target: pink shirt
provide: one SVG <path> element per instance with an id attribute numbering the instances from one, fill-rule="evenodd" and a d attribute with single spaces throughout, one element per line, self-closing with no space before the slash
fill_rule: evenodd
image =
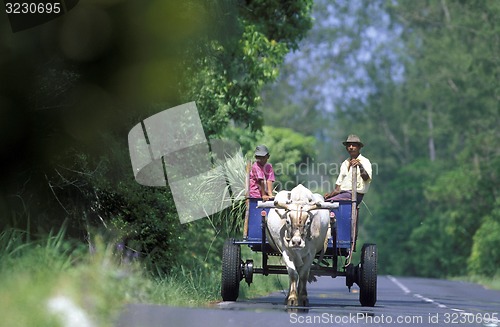
<path id="1" fill-rule="evenodd" d="M 259 182 L 260 180 L 264 180 L 264 184 L 266 187 L 266 181 L 269 180 L 275 182 L 275 177 L 274 172 L 271 164 L 267 163 L 262 167 L 256 162 L 252 165 L 249 177 L 249 198 L 262 198 L 262 194 L 268 194 L 265 190 L 261 193 Z"/>

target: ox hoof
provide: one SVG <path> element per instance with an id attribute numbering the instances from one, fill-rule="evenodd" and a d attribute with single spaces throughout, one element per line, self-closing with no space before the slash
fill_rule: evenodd
<path id="1" fill-rule="evenodd" d="M 289 307 L 307 307 L 309 306 L 309 302 L 307 297 L 302 298 L 292 297 L 293 298 L 288 297 L 286 300 L 286 305 Z"/>
<path id="2" fill-rule="evenodd" d="M 298 304 L 299 306 L 303 307 L 307 307 L 309 306 L 309 302 L 307 297 L 299 297 Z"/>
<path id="3" fill-rule="evenodd" d="M 289 307 L 295 307 L 299 306 L 299 302 L 297 297 L 295 296 L 291 297 L 287 297 L 286 301 L 286 305 Z"/>
<path id="4" fill-rule="evenodd" d="M 289 313 L 307 313 L 309 312 L 308 305 L 308 301 L 307 299 L 301 300 L 299 300 L 296 298 L 292 299 L 287 299 L 286 303 L 287 307 L 286 311 Z"/>

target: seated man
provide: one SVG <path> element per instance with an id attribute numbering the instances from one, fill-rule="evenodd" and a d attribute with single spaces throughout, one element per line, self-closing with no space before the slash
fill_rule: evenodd
<path id="1" fill-rule="evenodd" d="M 349 135 L 347 139 L 343 144 L 350 156 L 350 157 L 343 162 L 340 169 L 340 173 L 336 181 L 335 189 L 331 192 L 324 194 L 326 201 L 333 201 L 352 200 L 352 173 L 350 170 L 351 167 L 358 167 L 356 180 L 357 184 L 357 203 L 359 204 L 368 190 L 372 179 L 372 168 L 369 159 L 360 154 L 360 149 L 364 146 L 360 139 L 357 135 Z"/>
<path id="2" fill-rule="evenodd" d="M 275 177 L 273 168 L 271 164 L 267 162 L 270 156 L 268 148 L 264 145 L 260 145 L 256 147 L 255 156 L 256 162 L 252 165 L 251 170 L 249 176 L 249 198 L 261 198 L 266 201 L 273 197 L 272 190 L 273 192 L 273 182 L 275 181 Z"/>

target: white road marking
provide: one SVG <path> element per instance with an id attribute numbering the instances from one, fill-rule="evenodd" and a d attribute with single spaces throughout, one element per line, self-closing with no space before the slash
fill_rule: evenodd
<path id="1" fill-rule="evenodd" d="M 450 309 L 452 311 L 459 312 L 463 315 L 474 316 L 474 314 L 461 309 L 453 308 L 449 308 L 445 305 L 435 301 L 435 300 L 425 297 L 419 294 L 413 294 L 413 296 L 419 299 L 428 303 L 432 303 L 436 305 L 440 308 L 446 309 Z M 386 276 L 406 294 L 410 294 L 411 292 L 407 287 L 394 277 L 390 275 Z M 490 318 L 483 321 L 487 322 L 482 325 L 488 327 L 499 327 L 500 320 L 495 318 Z"/>
<path id="2" fill-rule="evenodd" d="M 426 302 L 430 303 L 434 303 L 435 301 L 429 298 L 427 298 L 419 294 L 414 294 L 414 296 Z"/>
<path id="3" fill-rule="evenodd" d="M 402 289 L 405 294 L 411 293 L 411 292 L 406 286 L 401 283 L 394 277 L 390 275 L 388 275 L 388 278 L 395 284 L 400 288 Z"/>

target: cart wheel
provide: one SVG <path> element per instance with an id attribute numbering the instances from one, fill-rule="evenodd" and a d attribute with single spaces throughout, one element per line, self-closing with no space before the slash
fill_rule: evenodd
<path id="1" fill-rule="evenodd" d="M 253 275 L 254 269 L 253 260 L 247 260 L 245 264 L 244 265 L 244 276 L 246 283 L 247 281 L 248 287 L 253 281 Z"/>
<path id="2" fill-rule="evenodd" d="M 227 239 L 224 244 L 223 248 L 222 257 L 222 269 L 221 292 L 222 299 L 225 301 L 236 301 L 239 295 L 239 284 L 242 279 L 241 264 L 241 250 L 240 246 L 234 243 L 234 239 Z"/>
<path id="3" fill-rule="evenodd" d="M 360 295 L 359 299 L 362 306 L 368 306 L 372 307 L 375 305 L 377 298 L 377 249 L 375 244 L 364 244 L 361 253 L 361 262 L 359 270 L 359 277 Z"/>

